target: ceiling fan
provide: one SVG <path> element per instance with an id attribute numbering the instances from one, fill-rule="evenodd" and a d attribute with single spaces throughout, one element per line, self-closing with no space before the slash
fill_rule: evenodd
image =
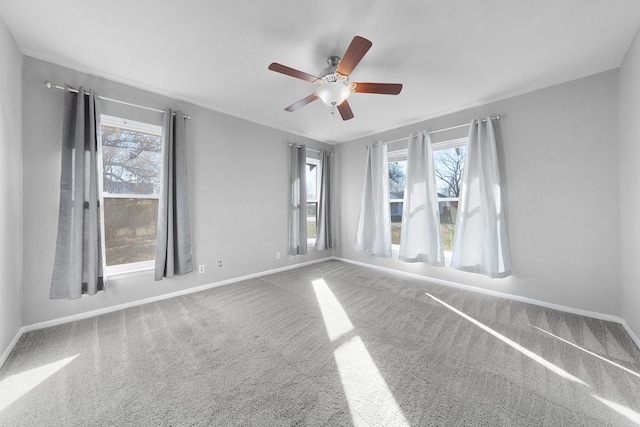
<path id="1" fill-rule="evenodd" d="M 313 83 L 318 86 L 315 92 L 285 108 L 286 111 L 293 112 L 319 98 L 327 105 L 337 108 L 343 120 L 348 120 L 354 117 L 353 113 L 347 101 L 351 93 L 367 93 L 393 95 L 399 94 L 402 89 L 402 84 L 390 83 L 375 83 L 349 82 L 349 76 L 367 52 L 372 47 L 372 42 L 360 36 L 355 36 L 348 47 L 343 57 L 331 56 L 327 59 L 329 66 L 321 71 L 319 77 L 291 68 L 275 62 L 270 64 L 268 69 L 277 72 Z"/>

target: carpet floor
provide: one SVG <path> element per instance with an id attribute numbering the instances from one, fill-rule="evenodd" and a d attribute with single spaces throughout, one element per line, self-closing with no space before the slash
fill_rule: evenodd
<path id="1" fill-rule="evenodd" d="M 0 426 L 112 426 L 116 425 L 193 426 L 599 426 L 640 425 L 640 352 L 621 325 L 431 283 L 336 261 L 329 261 L 24 334 L 0 372 Z"/>

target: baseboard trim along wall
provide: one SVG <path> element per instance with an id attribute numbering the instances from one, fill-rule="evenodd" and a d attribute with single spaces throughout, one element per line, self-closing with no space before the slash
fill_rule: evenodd
<path id="1" fill-rule="evenodd" d="M 242 281 L 280 272 L 286 271 L 313 264 L 322 262 L 333 259 L 332 257 L 326 257 L 320 259 L 294 264 L 276 269 L 268 270 L 243 276 L 203 285 L 165 294 L 108 307 L 101 309 L 95 310 L 38 323 L 27 325 L 22 328 L 21 333 L 42 329 L 92 317 L 117 311 L 128 308 L 181 296 L 231 284 Z"/>
<path id="2" fill-rule="evenodd" d="M 2 367 L 8 358 L 14 348 L 25 331 L 25 327 L 21 327 L 16 334 L 11 342 L 5 350 L 0 357 L 0 368 L 3 368 Z"/>
<path id="3" fill-rule="evenodd" d="M 394 269 L 361 262 L 338 257 L 333 257 L 333 259 L 365 267 L 418 279 L 445 286 L 457 288 L 479 293 L 531 304 L 540 306 L 556 310 L 612 322 L 619 323 L 625 330 L 640 349 L 640 339 L 629 326 L 623 318 L 617 316 L 586 310 L 571 307 L 515 295 L 484 289 L 458 283 Z"/>
<path id="4" fill-rule="evenodd" d="M 624 328 L 629 335 L 638 347 L 640 350 L 640 339 L 634 332 L 631 328 L 623 318 L 622 319 L 621 317 L 619 322 Z"/>
<path id="5" fill-rule="evenodd" d="M 365 267 L 402 275 L 442 285 L 531 304 L 566 312 L 618 323 L 622 326 L 640 349 L 640 339 L 627 324 L 625 320 L 617 316 L 586 310 L 579 309 L 524 297 L 478 288 L 458 283 L 374 265 L 337 257 L 328 257 L 288 266 L 212 283 L 140 300 L 101 309 L 24 326 L 20 329 L 10 344 L 0 357 L 0 369 L 3 365 L 13 349 L 23 334 L 30 331 L 51 327 L 108 313 L 132 307 L 185 295 L 235 283 L 241 281 L 290 270 L 326 261 L 332 259 Z"/>

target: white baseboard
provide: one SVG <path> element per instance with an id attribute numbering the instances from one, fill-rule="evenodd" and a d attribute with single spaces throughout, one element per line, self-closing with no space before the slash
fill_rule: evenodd
<path id="1" fill-rule="evenodd" d="M 301 263 L 294 264 L 280 268 L 264 271 L 243 276 L 190 288 L 139 300 L 81 313 L 75 315 L 67 316 L 51 320 L 27 325 L 22 328 L 22 332 L 26 332 L 50 327 L 109 313 L 132 307 L 194 293 L 199 292 L 217 287 L 231 284 L 242 281 L 289 270 L 326 261 L 332 259 L 331 256 L 319 259 Z"/>
<path id="2" fill-rule="evenodd" d="M 640 350 L 640 339 L 630 327 L 627 323 L 623 318 L 621 318 L 619 323 L 623 326 L 626 331 L 638 347 Z"/>
<path id="3" fill-rule="evenodd" d="M 208 284 L 131 302 L 42 322 L 32 324 L 24 326 L 20 329 L 9 346 L 0 357 L 0 367 L 2 366 L 24 332 L 41 329 L 92 317 L 136 306 L 202 291 L 246 280 L 293 269 L 326 261 L 331 259 L 378 270 L 402 275 L 442 285 L 531 304 L 566 312 L 618 323 L 622 326 L 640 349 L 640 340 L 622 317 L 561 305 L 515 295 L 479 288 L 454 282 L 402 271 L 338 257 L 329 257 L 292 265 Z"/>
<path id="4" fill-rule="evenodd" d="M 337 257 L 333 257 L 333 259 L 361 266 L 378 270 L 402 275 L 442 285 L 466 290 L 474 292 L 498 297 L 531 304 L 570 313 L 621 324 L 640 350 L 640 340 L 628 325 L 624 319 L 618 316 L 580 309 L 521 296 L 470 286 L 455 282 L 430 277 L 366 263 Z"/>
<path id="5" fill-rule="evenodd" d="M 26 328 L 22 327 L 21 327 L 16 334 L 11 342 L 5 350 L 0 357 L 0 368 L 3 368 L 2 367 L 8 358 L 10 354 L 24 333 Z"/>

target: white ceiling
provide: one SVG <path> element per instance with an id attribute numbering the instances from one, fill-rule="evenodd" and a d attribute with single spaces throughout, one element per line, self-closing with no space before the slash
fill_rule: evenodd
<path id="1" fill-rule="evenodd" d="M 200 105 L 261 124 L 330 143 L 342 142 L 618 67 L 640 24 L 640 0 L 400 0 L 328 0 L 317 2 L 297 0 L 244 1 L 92 0 L 0 0 L 0 13 L 24 54 Z M 272 61 L 315 75 L 325 66 L 329 55 L 342 56 L 354 35 L 364 36 L 374 44 L 351 76 L 351 81 L 404 83 L 403 92 L 398 96 L 354 94 L 348 99 L 356 118 L 345 122 L 331 115 L 331 108 L 317 101 L 291 114 L 283 108 L 315 91 L 313 84 L 267 70 Z"/>

